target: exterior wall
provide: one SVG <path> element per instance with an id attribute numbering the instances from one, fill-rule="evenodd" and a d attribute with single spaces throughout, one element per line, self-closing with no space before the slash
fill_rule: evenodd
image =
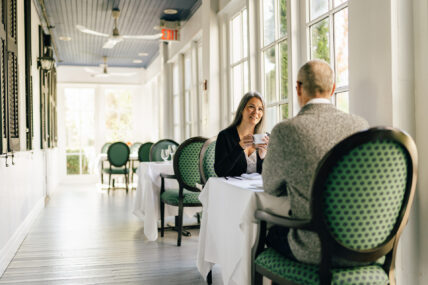
<path id="1" fill-rule="evenodd" d="M 22 152 L 15 153 L 13 166 L 10 156 L 8 159 L 9 167 L 5 167 L 5 159 L 2 155 L 0 159 L 0 253 L 0 275 L 2 274 L 27 234 L 32 223 L 44 205 L 44 201 L 47 194 L 52 194 L 57 187 L 56 162 L 58 156 L 57 149 L 40 150 L 40 117 L 39 72 L 37 68 L 38 46 L 38 26 L 40 22 L 34 6 L 32 5 L 32 58 L 34 133 L 33 151 L 25 151 L 25 81 L 24 6 L 24 1 L 20 0 L 17 7 L 18 19 L 18 35 L 19 43 L 18 47 L 19 89 L 19 109 L 21 145 Z M 47 177 L 46 170 L 50 171 Z"/>

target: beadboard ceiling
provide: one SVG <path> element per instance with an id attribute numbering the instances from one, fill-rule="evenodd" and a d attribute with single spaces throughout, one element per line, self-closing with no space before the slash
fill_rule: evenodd
<path id="1" fill-rule="evenodd" d="M 117 8 L 121 11 L 118 20 L 118 29 L 121 35 L 148 35 L 159 34 L 161 30 L 154 28 L 159 25 L 161 19 L 172 21 L 181 21 L 182 26 L 184 21 L 188 20 L 200 6 L 202 0 L 33 0 L 40 15 L 44 15 L 41 8 L 45 7 L 46 14 L 50 28 L 51 35 L 59 53 L 56 55 L 57 65 L 68 65 L 97 66 L 103 63 L 103 56 L 107 56 L 108 66 L 147 68 L 151 62 L 159 53 L 160 40 L 127 39 L 120 42 L 110 49 L 102 48 L 107 38 L 82 32 L 77 29 L 76 24 L 97 32 L 111 35 L 114 27 L 114 20 L 112 16 L 112 9 Z M 174 15 L 168 15 L 164 13 L 164 9 L 175 9 L 179 12 Z M 62 41 L 59 37 L 70 37 L 71 41 Z M 143 63 L 132 63 L 137 59 L 141 59 Z M 143 57 L 138 53 L 147 53 Z"/>

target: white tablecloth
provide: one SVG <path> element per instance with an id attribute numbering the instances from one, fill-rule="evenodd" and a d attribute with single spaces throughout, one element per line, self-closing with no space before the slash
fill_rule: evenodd
<path id="1" fill-rule="evenodd" d="M 221 269 L 223 284 L 251 284 L 251 253 L 256 239 L 258 228 L 254 218 L 255 211 L 259 208 L 270 209 L 276 214 L 286 215 L 289 210 L 289 200 L 285 197 L 274 197 L 263 192 L 261 176 L 256 179 L 240 180 L 233 178 L 210 178 L 200 195 L 200 199 L 203 205 L 203 211 L 197 259 L 197 266 L 200 273 L 205 279 L 214 264 L 218 264 Z"/>
<path id="2" fill-rule="evenodd" d="M 158 238 L 158 222 L 160 219 L 160 192 L 161 182 L 160 173 L 170 174 L 174 174 L 172 163 L 173 162 L 170 161 L 166 162 L 141 162 L 137 170 L 138 180 L 138 186 L 137 184 L 133 213 L 138 217 L 144 221 L 144 233 L 148 240 L 153 241 Z M 178 215 L 178 207 L 167 205 L 165 205 L 165 217 Z M 202 210 L 200 207 L 184 207 L 184 215 L 191 217 Z M 174 179 L 165 179 L 165 189 L 178 189 L 178 182 Z"/>

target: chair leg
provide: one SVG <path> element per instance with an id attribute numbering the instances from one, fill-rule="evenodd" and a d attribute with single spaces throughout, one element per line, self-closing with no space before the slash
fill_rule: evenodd
<path id="1" fill-rule="evenodd" d="M 161 237 L 164 237 L 164 211 L 165 205 L 162 200 L 161 198 L 160 201 L 160 206 L 161 222 Z"/>
<path id="2" fill-rule="evenodd" d="M 208 273 L 207 278 L 207 284 L 212 284 L 212 270 Z"/>
<path id="3" fill-rule="evenodd" d="M 256 271 L 255 274 L 255 280 L 254 285 L 262 285 L 263 283 L 263 277 L 260 273 Z"/>
<path id="4" fill-rule="evenodd" d="M 110 191 L 111 181 L 111 173 L 109 173 L 109 180 L 108 193 Z"/>
<path id="5" fill-rule="evenodd" d="M 177 246 L 181 246 L 182 231 L 183 225 L 183 203 L 184 202 L 180 201 L 179 206 L 178 221 L 178 225 L 177 229 L 178 231 Z"/>
<path id="6" fill-rule="evenodd" d="M 128 193 L 128 188 L 129 178 L 129 174 L 125 174 L 125 178 L 126 188 L 126 193 Z"/>

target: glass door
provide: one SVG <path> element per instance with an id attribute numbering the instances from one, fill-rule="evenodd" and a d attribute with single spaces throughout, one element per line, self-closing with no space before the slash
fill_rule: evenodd
<path id="1" fill-rule="evenodd" d="M 66 175 L 89 175 L 94 174 L 95 153 L 94 140 L 95 129 L 94 110 L 95 88 L 64 88 L 65 115 L 66 137 Z"/>

